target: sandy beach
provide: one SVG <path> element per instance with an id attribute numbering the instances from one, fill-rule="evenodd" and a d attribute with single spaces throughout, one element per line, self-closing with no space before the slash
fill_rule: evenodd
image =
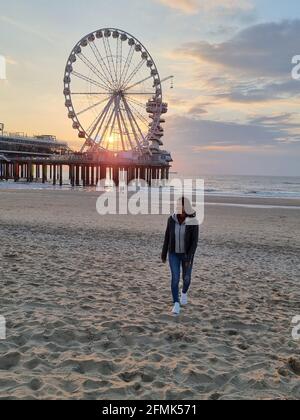
<path id="1" fill-rule="evenodd" d="M 25 191 L 1 190 L 0 195 L 0 256 L 1 278 L 0 313 L 7 320 L 7 339 L 0 342 L 0 398 L 41 399 L 300 399 L 300 342 L 292 339 L 292 318 L 300 313 L 299 275 L 300 221 L 300 200 L 267 200 L 209 197 L 195 266 L 189 306 L 177 318 L 170 315 L 172 306 L 168 266 L 160 263 L 160 254 L 167 216 L 98 216 L 95 207 L 98 193 L 79 191 Z M 255 204 L 276 206 L 268 208 L 254 208 Z"/>

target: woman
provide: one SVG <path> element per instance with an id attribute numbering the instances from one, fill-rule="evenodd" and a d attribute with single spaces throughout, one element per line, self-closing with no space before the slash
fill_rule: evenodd
<path id="1" fill-rule="evenodd" d="M 199 225 L 194 211 L 188 199 L 183 197 L 177 202 L 177 210 L 175 214 L 169 218 L 166 231 L 162 254 L 162 262 L 166 263 L 168 253 L 169 255 L 169 261 L 172 277 L 172 281 L 171 285 L 174 304 L 172 313 L 176 315 L 180 314 L 181 305 L 188 305 L 188 292 L 191 284 L 191 280 L 194 258 L 195 253 L 198 245 L 199 235 Z M 183 277 L 183 287 L 180 300 L 179 298 L 179 287 L 181 266 Z"/>

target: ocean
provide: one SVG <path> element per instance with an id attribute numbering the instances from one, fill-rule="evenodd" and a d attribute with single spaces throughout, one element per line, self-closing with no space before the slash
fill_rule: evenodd
<path id="1" fill-rule="evenodd" d="M 205 181 L 205 193 L 210 196 L 245 197 L 253 197 L 291 199 L 300 199 L 300 177 L 249 176 L 198 176 Z M 71 189 L 66 180 L 66 185 L 54 187 L 51 183 L 45 184 L 35 182 L 31 183 L 21 182 L 14 183 L 13 181 L 0 181 L 0 189 L 45 189 L 66 190 Z M 182 178 L 182 176 L 173 174 L 172 177 Z M 82 189 L 82 187 L 77 187 L 77 189 Z M 93 190 L 90 186 L 88 190 Z"/>
<path id="2" fill-rule="evenodd" d="M 205 184 L 205 192 L 210 195 L 250 197 L 277 198 L 300 199 L 300 177 L 287 177 L 265 176 L 204 176 Z"/>

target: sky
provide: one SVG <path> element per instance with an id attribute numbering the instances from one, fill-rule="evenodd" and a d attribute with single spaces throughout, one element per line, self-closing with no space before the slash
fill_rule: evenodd
<path id="1" fill-rule="evenodd" d="M 116 27 L 132 33 L 148 48 L 155 61 L 162 78 L 175 75 L 173 90 L 168 82 L 164 84 L 164 99 L 169 103 L 164 140 L 165 148 L 172 152 L 174 160 L 173 170 L 188 175 L 212 174 L 300 176 L 300 82 L 292 78 L 292 57 L 300 54 L 300 2 L 296 0 L 185 0 L 115 0 L 110 2 L 99 0 L 59 0 L 14 0 L 6 1 L 0 0 L 0 54 L 7 59 L 7 80 L 0 80 L 0 122 L 4 122 L 7 130 L 37 134 L 51 134 L 68 141 L 71 147 L 79 148 L 81 144 L 67 117 L 64 102 L 62 82 L 66 61 L 74 45 L 85 35 L 94 30 L 107 27 Z"/>

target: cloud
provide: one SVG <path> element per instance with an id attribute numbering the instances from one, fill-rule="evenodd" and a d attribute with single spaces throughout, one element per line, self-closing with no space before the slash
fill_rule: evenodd
<path id="1" fill-rule="evenodd" d="M 198 0 L 155 0 L 173 9 L 175 9 L 187 14 L 194 14 L 198 12 L 199 8 L 199 4 Z"/>
<path id="2" fill-rule="evenodd" d="M 167 134 L 170 138 L 185 139 L 186 146 L 192 149 L 195 147 L 217 147 L 248 146 L 260 148 L 265 147 L 274 147 L 289 143 L 293 140 L 298 140 L 300 148 L 300 137 L 293 138 L 288 130 L 289 127 L 286 121 L 281 125 L 279 120 L 276 127 L 269 124 L 265 124 L 265 120 L 255 122 L 254 118 L 250 123 L 242 123 L 218 121 L 200 118 L 191 118 L 187 116 L 174 116 L 169 117 Z"/>
<path id="3" fill-rule="evenodd" d="M 300 147 L 300 135 L 292 135 L 289 131 L 290 126 L 288 113 L 281 115 L 273 115 L 268 118 L 241 123 L 218 121 L 212 119 L 192 118 L 185 116 L 172 116 L 168 118 L 165 140 L 165 144 L 172 152 L 174 160 L 174 169 L 186 174 L 216 173 L 223 174 L 231 174 L 235 173 L 246 174 L 254 173 L 272 175 L 281 174 L 300 175 L 299 169 Z"/>
<path id="4" fill-rule="evenodd" d="M 300 19 L 294 19 L 253 25 L 237 33 L 225 41 L 221 42 L 209 42 L 202 40 L 186 43 L 176 50 L 170 58 L 185 61 L 185 68 L 191 72 L 186 81 L 186 87 L 191 89 L 201 91 L 201 94 L 220 104 L 264 104 L 269 105 L 276 102 L 291 100 L 290 104 L 300 96 L 300 82 L 291 78 L 292 67 L 291 60 L 293 56 L 299 52 L 298 39 L 300 39 Z"/>
<path id="5" fill-rule="evenodd" d="M 257 117 L 250 119 L 251 123 L 256 124 L 260 124 L 272 126 L 278 126 L 279 123 L 282 127 L 282 124 L 286 124 L 290 125 L 290 120 L 293 116 L 293 114 L 291 113 L 282 113 L 284 114 L 274 115 L 269 115 Z"/>
<path id="6" fill-rule="evenodd" d="M 30 26 L 4 15 L 0 15 L 0 21 L 14 27 L 15 28 L 25 33 L 27 33 L 37 37 L 52 44 L 55 44 L 55 40 L 51 37 L 45 32 L 41 30 L 36 29 Z"/>
<path id="7" fill-rule="evenodd" d="M 189 109 L 188 113 L 193 116 L 197 117 L 203 115 L 203 114 L 207 114 L 208 112 L 205 108 L 205 104 L 195 104 Z"/>
<path id="8" fill-rule="evenodd" d="M 248 13 L 252 13 L 254 7 L 251 0 L 247 0 L 154 0 L 157 2 L 161 3 L 166 6 L 180 11 L 186 14 L 196 14 L 200 12 L 210 13 L 217 12 L 221 14 L 230 15 L 234 15 L 240 12 Z"/>
<path id="9" fill-rule="evenodd" d="M 291 59 L 299 50 L 300 26 L 300 20 L 286 20 L 281 22 L 257 24 L 247 28 L 239 32 L 229 40 L 219 43 L 211 43 L 203 41 L 188 43 L 182 46 L 177 52 L 190 57 L 200 62 L 209 63 L 232 72 L 241 72 L 250 76 L 260 76 L 265 77 L 290 75 L 291 69 Z"/>
<path id="10" fill-rule="evenodd" d="M 243 87 L 238 85 L 234 86 L 226 93 L 216 94 L 214 98 L 219 98 L 226 99 L 231 102 L 242 103 L 246 104 L 249 103 L 254 103 L 265 102 L 284 99 L 292 97 L 297 98 L 300 94 L 300 84 L 298 81 L 292 80 L 285 80 L 273 82 L 266 81 L 263 83 L 257 83 L 258 87 Z"/>

